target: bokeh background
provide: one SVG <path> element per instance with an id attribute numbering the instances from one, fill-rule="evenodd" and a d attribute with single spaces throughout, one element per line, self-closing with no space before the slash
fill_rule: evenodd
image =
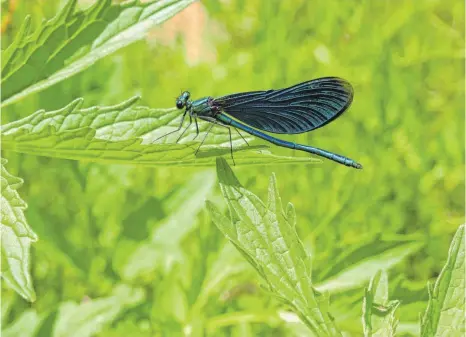
<path id="1" fill-rule="evenodd" d="M 141 104 L 156 108 L 171 108 L 181 89 L 189 89 L 194 97 L 283 87 L 321 76 L 340 76 L 352 82 L 356 95 L 350 110 L 322 130 L 286 138 L 352 157 L 364 165 L 364 171 L 353 170 L 327 161 L 320 165 L 274 165 L 233 168 L 242 184 L 265 200 L 269 176 L 275 171 L 282 199 L 296 205 L 298 234 L 313 255 L 314 280 L 318 282 L 342 256 L 358 249 L 369 258 L 379 244 L 388 240 L 418 240 L 423 246 L 389 272 L 391 296 L 403 301 L 399 311 L 402 334 L 415 333 L 419 315 L 426 307 L 428 281 L 434 280 L 445 262 L 451 237 L 464 218 L 465 107 L 464 56 L 464 2 L 450 0 L 352 1 L 207 0 L 194 4 L 152 32 L 144 39 L 106 58 L 84 72 L 2 110 L 2 123 L 26 116 L 40 109 L 58 109 L 78 97 L 85 98 L 85 106 L 115 104 L 139 93 L 142 97 Z M 68 301 L 80 303 L 113 295 L 124 287 L 133 294 L 120 302 L 121 309 L 98 331 L 97 336 L 164 336 L 195 335 L 203 330 L 208 336 L 283 336 L 306 335 L 298 324 L 291 323 L 276 313 L 284 308 L 259 288 L 260 280 L 212 224 L 203 204 L 206 198 L 224 206 L 213 168 L 144 168 L 70 161 L 4 152 L 10 172 L 26 180 L 19 192 L 29 205 L 26 216 L 40 240 L 31 247 L 31 268 L 38 300 L 32 305 L 2 286 L 2 321 L 5 327 L 32 312 L 45 317 Z M 51 18 L 62 2 L 54 0 L 28 1 L 2 1 L 2 49 L 9 45 L 26 14 L 32 14 L 35 26 L 44 17 Z M 360 335 L 361 289 L 331 297 L 331 310 L 339 326 L 356 336 Z M 306 154 L 272 147 L 273 154 L 301 156 Z M 9 2 L 16 2 L 14 11 L 8 11 Z M 151 239 L 159 235 L 166 240 Z M 91 1 L 80 1 L 86 7 Z"/>

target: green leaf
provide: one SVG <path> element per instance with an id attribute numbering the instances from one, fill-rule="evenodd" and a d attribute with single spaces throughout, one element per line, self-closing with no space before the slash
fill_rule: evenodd
<path id="1" fill-rule="evenodd" d="M 170 216 L 162 220 L 153 231 L 151 241 L 141 244 L 128 258 L 127 262 L 123 268 L 123 277 L 127 280 L 133 280 L 147 274 L 154 274 L 158 268 L 162 269 L 168 272 L 174 263 L 182 260 L 180 245 L 183 239 L 194 229 L 197 224 L 196 217 L 204 205 L 205 198 L 210 194 L 215 182 L 215 176 L 209 171 L 199 173 L 191 178 L 181 190 L 178 196 L 175 196 L 177 202 L 171 207 L 166 207 L 171 210 Z"/>
<path id="2" fill-rule="evenodd" d="M 370 244 L 362 246 L 350 252 L 345 252 L 343 256 L 335 261 L 327 272 L 323 272 L 323 278 L 326 279 L 315 286 L 320 291 L 327 291 L 331 293 L 341 292 L 350 289 L 356 288 L 361 286 L 371 278 L 381 268 L 387 270 L 399 263 L 405 258 L 411 254 L 417 251 L 423 246 L 423 242 L 398 242 L 400 241 L 386 242 L 378 240 Z"/>
<path id="3" fill-rule="evenodd" d="M 255 195 L 241 185 L 224 159 L 217 158 L 217 169 L 221 190 L 230 210 L 230 220 L 224 217 L 212 203 L 207 202 L 207 206 L 216 225 L 253 266 L 265 280 L 271 294 L 291 306 L 309 328 L 318 336 L 334 336 L 340 334 L 334 324 L 333 319 L 328 311 L 328 296 L 318 292 L 314 289 L 311 278 L 311 263 L 310 256 L 306 251 L 298 236 L 293 223 L 290 222 L 282 207 L 281 200 L 279 196 L 274 175 L 270 178 L 268 202 L 264 203 Z M 287 212 L 293 222 L 295 217 L 293 208 L 289 206 Z"/>
<path id="4" fill-rule="evenodd" d="M 230 244 L 225 244 L 218 254 L 215 260 L 209 270 L 205 278 L 199 295 L 194 306 L 200 311 L 207 303 L 209 298 L 214 298 L 214 294 L 222 292 L 227 286 L 226 284 L 241 277 L 245 277 L 250 276 L 250 272 L 254 270 L 249 265 L 242 257 L 240 253 Z"/>
<path id="5" fill-rule="evenodd" d="M 429 286 L 429 300 L 427 308 L 421 321 L 421 337 L 438 336 L 459 336 L 464 336 L 465 332 L 465 225 L 463 224 L 458 229 L 451 243 L 448 256 L 447 261 L 433 287 Z"/>
<path id="6" fill-rule="evenodd" d="M 107 324 L 113 321 L 125 308 L 133 306 L 141 302 L 144 298 L 144 294 L 141 289 L 134 289 L 124 285 L 119 285 L 114 289 L 114 293 L 111 297 L 93 299 L 86 300 L 78 304 L 71 302 L 63 302 L 60 306 L 54 327 L 53 337 L 82 337 L 93 336 L 103 328 Z"/>
<path id="7" fill-rule="evenodd" d="M 397 300 L 393 301 L 388 301 L 388 277 L 386 271 L 378 271 L 370 281 L 369 287 L 365 289 L 365 295 L 363 301 L 363 313 L 364 337 L 394 337 L 397 325 L 397 321 L 394 314 L 396 309 L 401 302 Z"/>
<path id="8" fill-rule="evenodd" d="M 31 337 L 35 336 L 35 333 L 41 321 L 41 318 L 34 309 L 30 309 L 25 311 L 11 324 L 6 327 L 2 328 L 1 333 L 2 337 L 19 337 L 17 336 L 26 337 Z"/>
<path id="9" fill-rule="evenodd" d="M 55 17 L 42 23 L 40 27 L 34 33 L 30 33 L 30 17 L 26 18 L 14 41 L 1 55 L 2 62 L 1 101 L 3 106 L 13 103 L 32 93 L 42 90 L 79 72 L 90 66 L 100 59 L 132 43 L 145 37 L 145 33 L 152 27 L 165 21 L 191 4 L 195 0 L 162 0 L 143 3 L 139 1 L 131 1 L 121 4 L 112 4 L 112 0 L 99 0 L 87 9 L 75 11 L 77 0 L 69 0 Z"/>
<path id="10" fill-rule="evenodd" d="M 162 336 L 167 335 L 172 335 L 174 330 L 178 332 L 182 330 L 182 327 L 187 318 L 189 311 L 188 299 L 182 283 L 182 278 L 179 270 L 181 266 L 177 265 L 166 274 L 160 282 L 154 283 L 153 296 L 153 302 L 157 304 L 151 307 L 151 321 L 162 328 Z M 176 333 L 174 334 L 182 337 L 182 334 Z"/>
<path id="11" fill-rule="evenodd" d="M 27 205 L 18 194 L 17 189 L 22 186 L 23 180 L 8 173 L 5 167 L 8 160 L 1 158 L 1 187 L 2 191 L 1 196 L 1 256 L 2 254 L 1 275 L 7 284 L 28 301 L 35 301 L 36 296 L 33 287 L 31 276 L 29 272 L 29 250 L 31 242 L 37 241 L 37 236 L 29 226 L 24 214 Z"/>
<path id="12" fill-rule="evenodd" d="M 198 154 L 194 156 L 195 152 L 208 129 L 209 123 L 199 123 L 201 134 L 193 141 L 196 134 L 194 127 L 185 132 L 179 143 L 175 143 L 180 133 L 174 133 L 158 140 L 163 135 L 178 128 L 181 117 L 178 109 L 151 109 L 147 107 L 134 106 L 139 97 L 134 97 L 115 106 L 101 107 L 81 108 L 83 101 L 80 97 L 65 107 L 56 111 L 46 112 L 42 110 L 20 120 L 6 124 L 1 127 L 3 149 L 29 154 L 79 160 L 133 164 L 148 166 L 207 166 L 212 164 L 217 156 L 230 157 L 230 142 L 227 129 L 221 127 L 213 128 Z M 237 147 L 245 142 L 239 135 L 232 133 L 235 160 L 236 164 L 242 165 L 300 162 L 315 163 L 321 161 L 308 157 L 287 157 L 277 156 L 265 151 L 256 151 L 264 146 Z"/>

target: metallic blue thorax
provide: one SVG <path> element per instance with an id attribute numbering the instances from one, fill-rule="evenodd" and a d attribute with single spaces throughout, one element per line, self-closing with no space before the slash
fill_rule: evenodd
<path id="1" fill-rule="evenodd" d="M 205 117 L 214 117 L 216 114 L 212 107 L 211 103 L 212 99 L 211 97 L 205 97 L 191 102 L 190 110 L 188 106 L 188 110 L 189 109 L 192 116 Z"/>

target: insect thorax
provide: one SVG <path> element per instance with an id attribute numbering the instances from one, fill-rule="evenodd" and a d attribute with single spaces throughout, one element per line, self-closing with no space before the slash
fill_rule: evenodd
<path id="1" fill-rule="evenodd" d="M 219 112 L 217 108 L 212 104 L 213 100 L 212 97 L 206 97 L 199 99 L 192 102 L 191 107 L 191 114 L 196 116 L 213 117 Z"/>

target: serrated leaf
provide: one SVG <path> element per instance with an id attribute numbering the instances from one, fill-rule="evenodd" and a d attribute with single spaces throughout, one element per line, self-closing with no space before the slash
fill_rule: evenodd
<path id="1" fill-rule="evenodd" d="M 27 207 L 27 205 L 18 194 L 17 189 L 22 186 L 23 180 L 8 173 L 5 167 L 8 160 L 1 158 L 1 187 L 2 191 L 1 196 L 1 253 L 2 257 L 1 274 L 6 283 L 23 297 L 29 301 L 35 301 L 35 294 L 29 269 L 29 250 L 31 242 L 37 241 L 37 236 L 28 225 L 24 212 Z"/>
<path id="2" fill-rule="evenodd" d="M 429 287 L 429 300 L 427 308 L 421 321 L 421 337 L 438 336 L 460 337 L 465 335 L 465 233 L 465 226 L 464 224 L 459 227 L 452 240 L 449 251 L 447 261 L 433 287 Z"/>
<path id="3" fill-rule="evenodd" d="M 230 157 L 230 142 L 227 129 L 221 127 L 213 128 L 200 151 L 194 156 L 195 152 L 208 129 L 210 123 L 199 123 L 200 133 L 194 142 L 193 140 L 196 135 L 195 128 L 191 128 L 184 134 L 179 143 L 175 143 L 180 133 L 174 133 L 162 139 L 158 138 L 178 128 L 181 116 L 178 109 L 154 109 L 134 105 L 139 97 L 134 97 L 115 106 L 82 108 L 83 99 L 77 99 L 62 109 L 48 112 L 41 110 L 23 119 L 6 124 L 1 127 L 3 150 L 11 150 L 22 153 L 69 159 L 134 164 L 148 166 L 211 166 L 217 156 Z M 232 143 L 235 149 L 235 164 L 251 165 L 255 164 L 300 162 L 313 163 L 320 162 L 320 160 L 308 157 L 287 157 L 277 156 L 265 151 L 259 151 L 263 146 L 244 147 L 244 141 L 239 135 L 232 133 Z"/>
<path id="4" fill-rule="evenodd" d="M 365 337 L 394 337 L 398 323 L 394 314 L 400 303 L 398 300 L 393 301 L 389 301 L 388 288 L 388 274 L 384 271 L 379 271 L 371 278 L 369 287 L 365 289 L 365 295 L 363 299 L 363 314 L 362 318 Z"/>
<path id="5" fill-rule="evenodd" d="M 343 291 L 361 286 L 371 278 L 381 268 L 387 270 L 399 263 L 407 256 L 419 250 L 424 245 L 419 242 L 384 242 L 379 241 L 366 245 L 362 246 L 349 253 L 345 253 L 345 255 L 333 263 L 330 270 L 323 274 L 324 280 L 315 286 L 320 291 L 328 291 L 332 293 Z"/>
<path id="6" fill-rule="evenodd" d="M 101 330 L 107 324 L 111 322 L 127 307 L 133 306 L 141 302 L 145 296 L 141 289 L 134 289 L 124 285 L 120 285 L 116 287 L 112 296 L 105 298 L 90 299 L 77 304 L 73 302 L 63 302 L 60 306 L 54 326 L 53 337 L 82 337 L 93 336 Z"/>
<path id="7" fill-rule="evenodd" d="M 83 70 L 90 66 L 100 59 L 131 43 L 144 38 L 147 31 L 152 27 L 163 22 L 182 10 L 196 0 L 161 0 L 144 3 L 137 1 L 131 1 L 120 4 L 114 3 L 110 0 L 99 0 L 87 9 L 75 11 L 77 0 L 69 0 L 55 17 L 44 22 L 34 33 L 30 33 L 30 17 L 26 18 L 14 41 L 1 55 L 2 62 L 1 101 L 3 106 L 13 103 L 32 93 L 42 90 Z"/>
<path id="8" fill-rule="evenodd" d="M 311 265 L 310 256 L 306 251 L 296 232 L 294 225 L 290 223 L 283 210 L 274 175 L 270 179 L 268 202 L 264 203 L 256 196 L 241 185 L 224 159 L 217 158 L 217 169 L 221 190 L 230 211 L 230 221 L 225 221 L 213 204 L 208 201 L 207 206 L 213 215 L 213 221 L 223 233 L 240 251 L 257 270 L 266 282 L 270 292 L 291 306 L 310 329 L 318 336 L 335 336 L 340 334 L 334 324 L 333 319 L 328 311 L 328 296 L 318 292 L 314 289 L 311 278 Z"/>

